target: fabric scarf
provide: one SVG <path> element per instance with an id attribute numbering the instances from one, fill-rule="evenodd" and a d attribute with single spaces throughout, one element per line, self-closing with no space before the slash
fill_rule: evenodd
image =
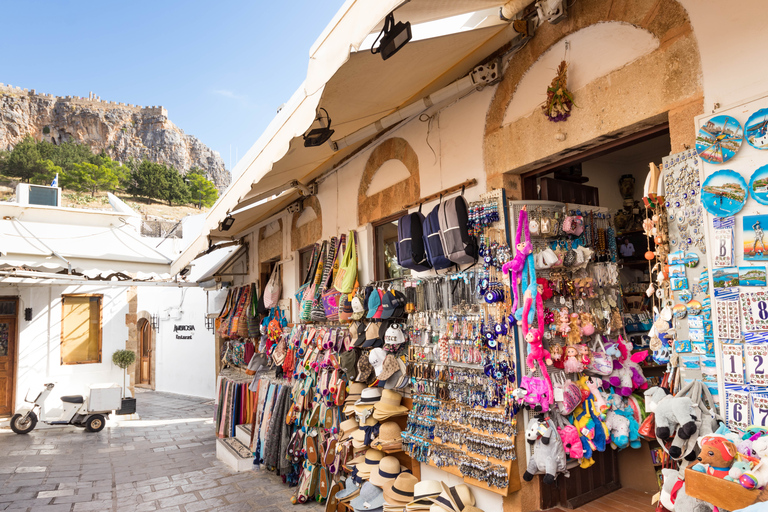
<path id="1" fill-rule="evenodd" d="M 364 441 L 364 445 L 369 447 L 371 443 L 379 434 L 380 424 L 376 423 L 378 424 L 371 426 L 363 426 L 359 428 L 365 432 Z"/>

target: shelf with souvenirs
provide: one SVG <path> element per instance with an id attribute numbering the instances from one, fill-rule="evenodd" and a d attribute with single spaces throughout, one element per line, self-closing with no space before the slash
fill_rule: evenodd
<path id="1" fill-rule="evenodd" d="M 518 281 L 520 332 L 518 348 L 525 355 L 526 373 L 515 393 L 519 406 L 525 409 L 525 435 L 529 442 L 527 451 L 528 469 L 522 478 L 530 480 L 537 474 L 543 474 L 543 483 L 552 485 L 577 467 L 588 468 L 594 464 L 593 454 L 607 450 L 632 450 L 642 447 L 638 428 L 645 418 L 645 402 L 642 394 L 648 383 L 640 363 L 646 358 L 644 353 L 633 354 L 633 345 L 626 337 L 623 320 L 623 298 L 619 275 L 613 220 L 607 209 L 545 201 L 512 201 L 509 212 L 515 221 L 516 245 L 525 262 L 511 278 Z"/>

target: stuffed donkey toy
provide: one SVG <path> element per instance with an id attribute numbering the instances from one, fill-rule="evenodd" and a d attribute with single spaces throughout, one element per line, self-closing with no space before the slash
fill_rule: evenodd
<path id="1" fill-rule="evenodd" d="M 569 474 L 566 467 L 566 457 L 562 442 L 553 422 L 550 418 L 540 415 L 535 418 L 530 419 L 525 434 L 527 442 L 533 445 L 533 453 L 523 477 L 524 481 L 531 481 L 535 474 L 545 474 L 543 480 L 544 484 L 553 484 L 557 477 L 558 473 L 563 473 L 567 478 Z"/>

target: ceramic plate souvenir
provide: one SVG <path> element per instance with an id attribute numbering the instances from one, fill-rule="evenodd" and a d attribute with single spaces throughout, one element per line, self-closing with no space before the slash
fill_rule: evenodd
<path id="1" fill-rule="evenodd" d="M 745 138 L 749 144 L 757 149 L 768 149 L 768 109 L 760 109 L 749 117 L 745 125 Z"/>
<path id="2" fill-rule="evenodd" d="M 741 125 L 735 118 L 725 115 L 719 115 L 706 122 L 699 130 L 696 140 L 696 151 L 703 160 L 713 164 L 721 164 L 726 162 L 732 158 L 740 147 L 743 141 L 743 133 Z"/>
<path id="3" fill-rule="evenodd" d="M 732 170 L 723 169 L 715 172 L 707 178 L 704 182 L 701 195 L 701 201 L 705 209 L 711 214 L 716 217 L 731 217 L 740 211 L 746 202 L 747 192 L 747 185 L 743 177 L 739 174 Z"/>
<path id="4" fill-rule="evenodd" d="M 699 262 L 699 257 L 697 253 L 693 252 L 686 252 L 684 258 L 683 262 L 686 267 L 692 268 L 696 266 Z"/>
<path id="5" fill-rule="evenodd" d="M 759 204 L 768 205 L 768 165 L 764 165 L 756 170 L 752 175 L 750 180 L 748 189 L 752 198 L 756 200 Z"/>
<path id="6" fill-rule="evenodd" d="M 676 304 L 672 309 L 674 317 L 678 319 L 681 319 L 686 317 L 687 311 L 686 306 L 682 304 Z"/>

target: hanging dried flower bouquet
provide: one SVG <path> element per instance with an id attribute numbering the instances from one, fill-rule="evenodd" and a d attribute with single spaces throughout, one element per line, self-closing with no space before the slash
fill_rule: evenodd
<path id="1" fill-rule="evenodd" d="M 547 99 L 545 103 L 542 107 L 546 116 L 550 121 L 557 122 L 566 120 L 570 115 L 574 105 L 572 93 L 567 89 L 567 71 L 568 65 L 564 59 L 559 65 L 556 76 L 547 89 Z"/>

